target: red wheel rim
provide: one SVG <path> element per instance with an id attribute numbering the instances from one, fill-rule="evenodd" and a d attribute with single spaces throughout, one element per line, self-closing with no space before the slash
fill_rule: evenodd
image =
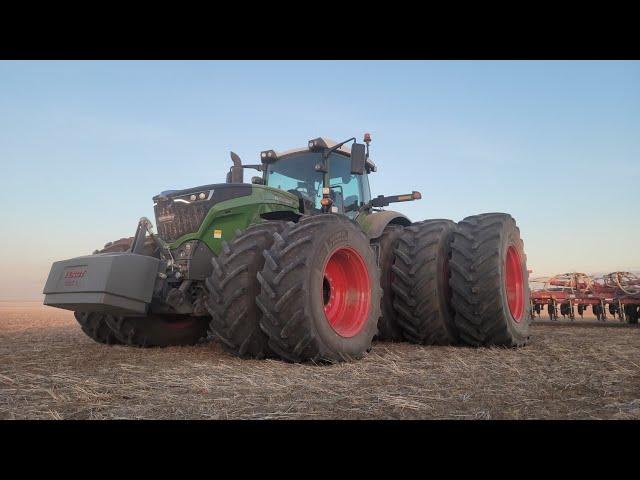
<path id="1" fill-rule="evenodd" d="M 330 256 L 323 270 L 323 281 L 322 292 L 324 304 L 324 311 L 326 319 L 335 332 L 344 337 L 352 337 L 362 331 L 368 317 L 371 303 L 371 286 L 367 269 L 362 257 L 354 250 L 348 247 L 342 247 L 334 251 Z"/>
<path id="2" fill-rule="evenodd" d="M 507 250 L 505 270 L 505 286 L 508 304 L 511 315 L 515 322 L 519 323 L 521 321 L 524 309 L 524 281 L 520 257 L 515 247 L 511 245 Z"/>

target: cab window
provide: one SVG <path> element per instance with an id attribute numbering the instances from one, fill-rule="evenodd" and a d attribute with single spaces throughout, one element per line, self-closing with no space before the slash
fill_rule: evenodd
<path id="1" fill-rule="evenodd" d="M 310 152 L 288 156 L 268 165 L 267 172 L 267 185 L 276 188 L 287 191 L 305 199 L 314 205 L 315 209 L 320 210 L 321 206 L 323 178 L 323 173 L 315 171 L 315 166 L 321 159 L 321 153 L 315 152 Z M 329 156 L 329 173 L 332 199 L 339 212 L 354 218 L 360 206 L 371 200 L 367 175 L 351 175 L 350 170 L 350 158 L 342 154 L 334 153 Z"/>

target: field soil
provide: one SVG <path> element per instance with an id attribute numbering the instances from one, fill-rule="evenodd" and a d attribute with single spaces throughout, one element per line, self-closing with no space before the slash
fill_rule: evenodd
<path id="1" fill-rule="evenodd" d="M 402 343 L 376 342 L 370 354 L 360 362 L 332 365 L 291 364 L 275 360 L 240 360 L 223 351 L 218 344 L 210 340 L 192 347 L 148 349 L 98 345 L 82 333 L 71 312 L 45 307 L 36 302 L 0 302 L 0 419 L 438 419 L 640 419 L 640 329 L 577 320 L 573 323 L 533 324 L 531 345 L 520 349 L 447 347 L 425 347 Z"/>

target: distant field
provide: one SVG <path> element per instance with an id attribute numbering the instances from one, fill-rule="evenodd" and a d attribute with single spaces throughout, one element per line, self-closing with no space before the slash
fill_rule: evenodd
<path id="1" fill-rule="evenodd" d="M 534 325 L 532 344 L 517 351 L 497 348 L 428 347 L 378 342 L 366 359 L 352 363 L 326 366 L 290 364 L 274 360 L 258 361 L 240 360 L 224 352 L 215 342 L 205 342 L 193 347 L 175 347 L 164 349 L 142 349 L 100 346 L 83 335 L 70 312 L 40 306 L 39 302 L 0 302 L 0 419 L 102 419 L 125 418 L 218 419 L 292 418 L 385 419 L 516 419 L 533 418 L 556 419 L 640 419 L 640 328 L 583 327 L 579 318 L 574 325 Z"/>

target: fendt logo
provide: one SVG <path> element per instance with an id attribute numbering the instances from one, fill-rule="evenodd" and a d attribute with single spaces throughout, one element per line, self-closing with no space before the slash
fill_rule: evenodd
<path id="1" fill-rule="evenodd" d="M 67 279 L 79 279 L 84 277 L 87 271 L 87 269 L 82 269 L 84 270 L 71 270 L 66 272 L 64 278 Z"/>
<path id="2" fill-rule="evenodd" d="M 87 272 L 87 268 L 81 267 L 77 267 L 73 269 L 66 270 L 63 277 L 63 285 L 66 287 L 80 287 Z"/>

